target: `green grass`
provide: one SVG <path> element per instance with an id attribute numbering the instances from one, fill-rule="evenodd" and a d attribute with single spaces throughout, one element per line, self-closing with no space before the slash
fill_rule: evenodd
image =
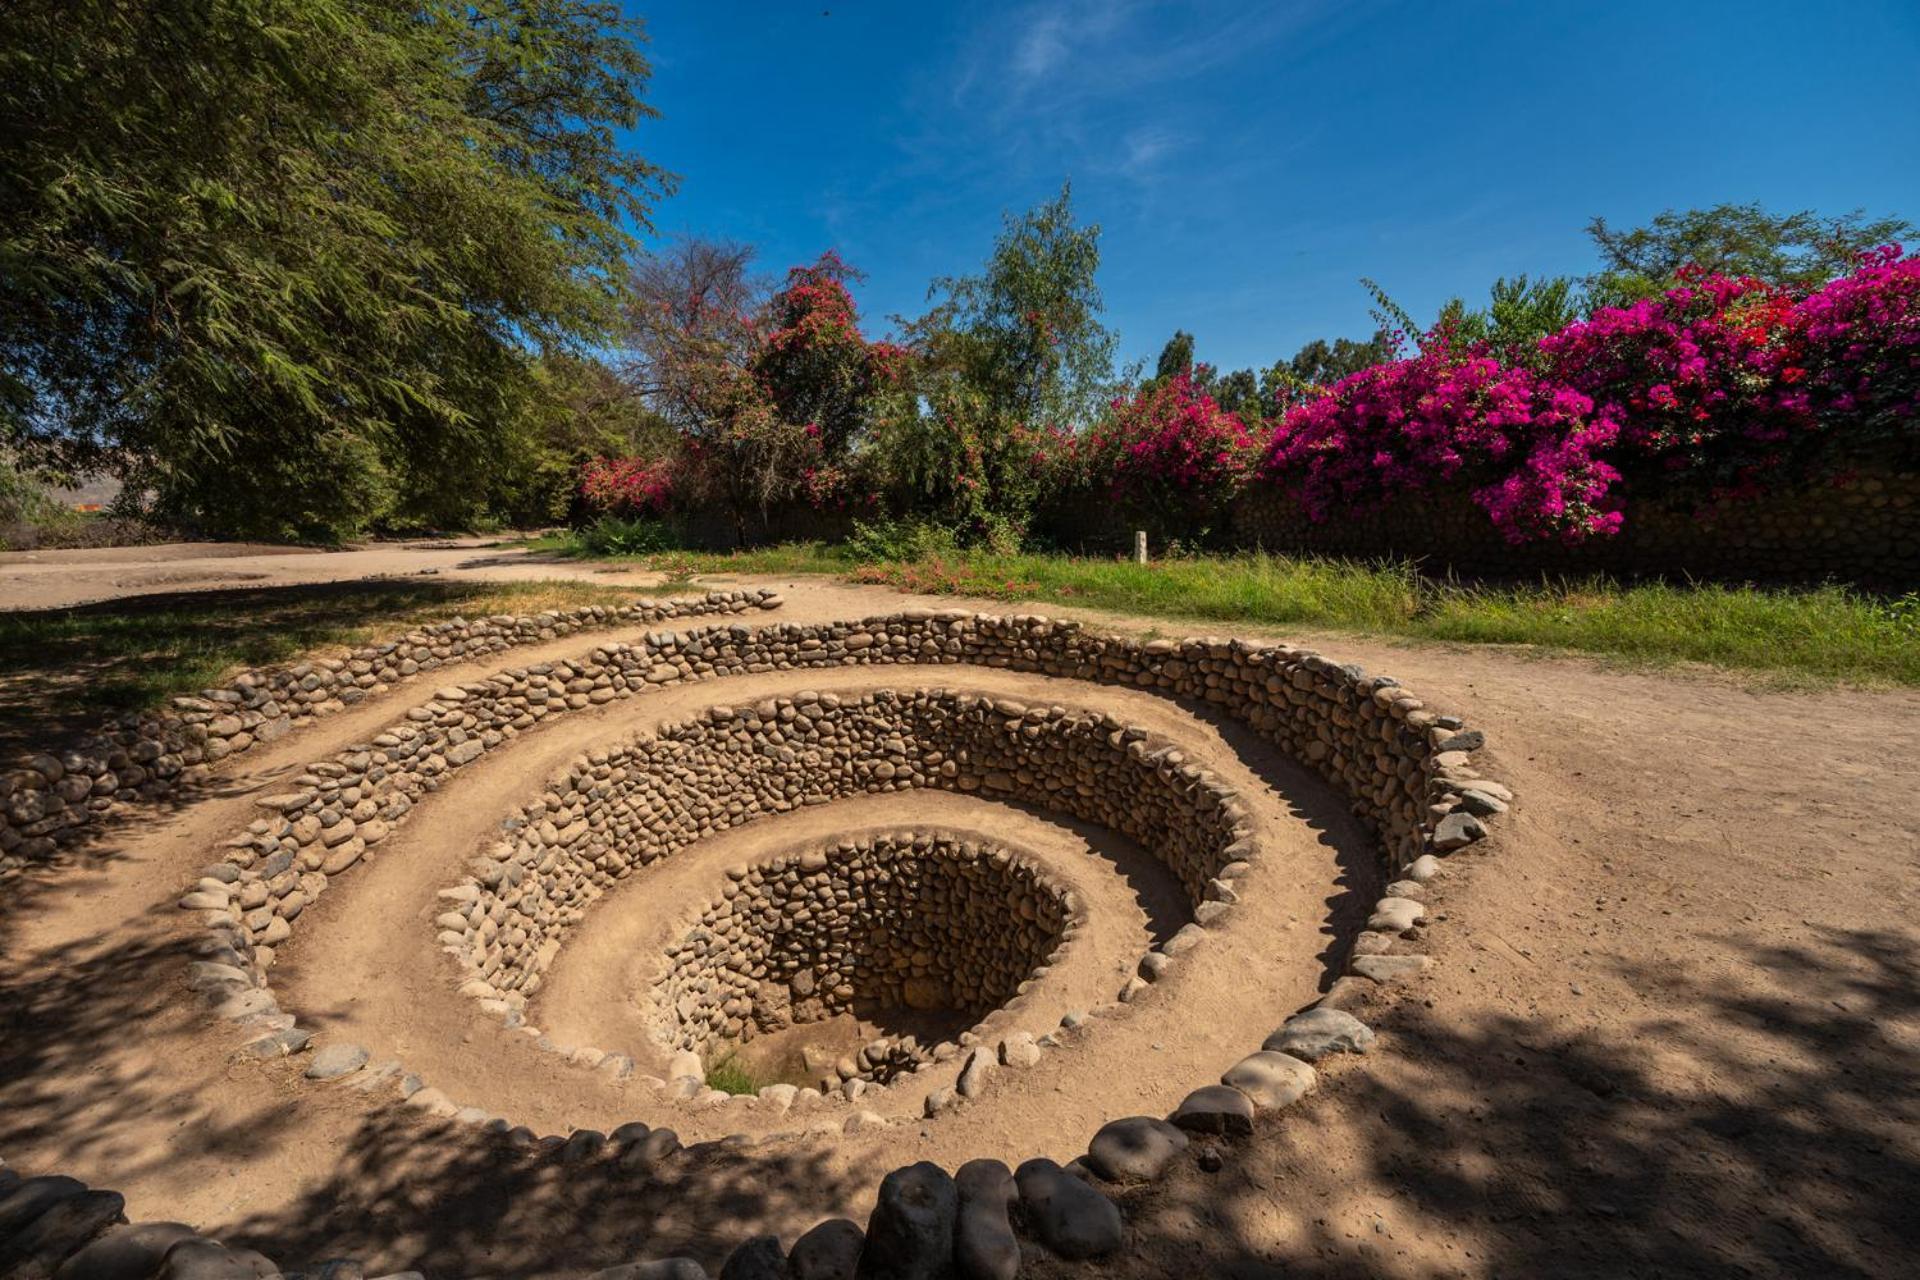
<path id="1" fill-rule="evenodd" d="M 729 1054 L 708 1065 L 706 1072 L 706 1083 L 710 1088 L 732 1095 L 754 1095 L 762 1085 L 734 1055 Z"/>
<path id="2" fill-rule="evenodd" d="M 67 609 L 0 613 L 0 727 L 47 741 L 49 726 L 88 728 L 105 713 L 151 708 L 171 696 L 213 686 L 238 669 L 288 661 L 317 650 L 363 644 L 434 620 L 628 602 L 645 589 L 563 581 L 501 583 L 433 583 L 387 582 L 215 591 L 141 597 Z"/>
<path id="3" fill-rule="evenodd" d="M 1171 620 L 1311 628 L 1458 643 L 1527 645 L 1645 665 L 1693 662 L 1794 681 L 1920 685 L 1920 595 L 1890 600 L 1838 585 L 1803 588 L 1651 583 L 1627 585 L 1601 578 L 1518 584 L 1465 584 L 1422 577 L 1412 566 L 1252 554 L 1172 560 L 1141 566 L 1125 561 L 1044 554 L 996 555 L 963 553 L 905 561 L 857 562 L 845 546 L 809 542 L 729 553 L 669 552 L 634 559 L 684 580 L 712 574 L 828 574 L 915 592 L 1058 603 Z"/>
<path id="4" fill-rule="evenodd" d="M 1649 664 L 1688 662 L 1814 679 L 1920 685 L 1920 597 L 1889 600 L 1837 585 L 1799 589 L 1713 584 L 1621 584 L 1601 578 L 1522 585 L 1466 585 L 1423 578 L 1410 567 L 1250 554 L 1149 564 L 1028 555 L 861 567 L 851 575 L 858 580 L 886 582 L 908 590 L 1057 602 L 1156 617 L 1320 628 L 1448 642 L 1522 644 Z"/>

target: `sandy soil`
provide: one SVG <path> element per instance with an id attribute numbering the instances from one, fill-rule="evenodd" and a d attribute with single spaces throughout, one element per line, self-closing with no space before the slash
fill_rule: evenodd
<path id="1" fill-rule="evenodd" d="M 139 547 L 0 552 L 0 609 L 49 609 L 154 593 L 343 582 L 379 577 L 431 576 L 452 581 L 517 581 L 590 576 L 596 583 L 650 585 L 662 581 L 659 573 L 616 566 L 584 567 L 578 563 L 502 545 L 496 539 L 464 537 L 375 544 L 344 550 L 324 550 L 246 543 L 173 543 Z"/>
<path id="2" fill-rule="evenodd" d="M 1189 1167 L 1127 1206 L 1133 1247 L 1111 1275 L 1899 1275 L 1920 1228 L 1920 814 L 1920 696 L 1907 692 L 1757 693 L 1720 678 L 1614 672 L 1583 661 L 1339 639 L 1324 650 L 1393 674 L 1489 733 L 1493 771 L 1520 796 L 1487 848 L 1449 863 L 1429 947 L 1439 963 L 1406 1000 L 1379 1014 L 1379 1051 L 1332 1066 L 1320 1092 L 1251 1142 L 1225 1145 L 1219 1173 Z M 1165 1109 L 1314 991 L 1369 888 L 1323 792 L 1186 709 L 1145 698 L 1165 729 L 1256 787 L 1295 876 L 1265 875 L 1260 908 L 1298 916 L 1292 932 L 1267 926 L 1197 954 L 1258 950 L 1261 981 L 1201 969 L 961 1113 L 852 1140 L 815 1135 L 703 1146 L 646 1178 L 610 1166 L 513 1162 L 470 1140 L 420 1141 L 426 1121 L 350 1090 L 307 1084 L 287 1065 L 241 1064 L 182 988 L 174 894 L 215 838 L 245 822 L 247 794 L 386 721 L 420 695 L 410 691 L 326 721 L 246 762 L 202 801 L 129 821 L 83 862 L 15 887 L 0 920 L 0 1156 L 29 1169 L 62 1169 L 127 1192 L 134 1216 L 180 1217 L 266 1247 L 288 1265 L 347 1253 L 435 1274 L 566 1274 L 680 1246 L 714 1256 L 760 1224 L 791 1236 L 833 1206 L 860 1203 L 878 1170 L 909 1159 L 1076 1154 L 1104 1116 Z M 378 859 L 315 905 L 278 978 L 288 1008 L 412 1060 L 452 1095 L 548 1127 L 631 1118 L 633 1096 L 600 1099 L 546 1055 L 502 1052 L 503 1031 L 453 997 L 412 893 L 443 884 L 461 848 L 570 754 L 687 706 L 736 697 L 746 678 L 555 722 L 437 795 Z M 1113 935 L 1134 943 L 1150 910 L 1093 833 L 1058 832 L 1059 851 L 1133 907 Z M 546 1017 L 579 1030 L 617 1023 L 577 955 L 561 961 Z M 793 583 L 787 612 L 798 619 L 886 612 L 902 598 L 877 590 Z M 634 902 L 604 902 L 577 940 L 613 950 L 657 927 L 640 891 Z M 657 1113 L 690 1138 L 753 1130 Z M 1070 686 L 1058 700 L 1111 706 L 1115 691 Z M 1037 1258 L 1034 1275 L 1089 1274 Z"/>

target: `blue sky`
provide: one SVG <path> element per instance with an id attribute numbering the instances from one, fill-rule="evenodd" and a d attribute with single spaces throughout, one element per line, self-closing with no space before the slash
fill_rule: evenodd
<path id="1" fill-rule="evenodd" d="M 1226 368 L 1267 365 L 1315 336 L 1364 336 L 1371 328 L 1358 276 L 1372 276 L 1422 318 L 1456 292 L 1477 300 L 1497 275 L 1586 272 L 1594 262 L 1583 228 L 1594 214 L 1631 226 L 1666 208 L 1756 199 L 1775 209 L 1867 210 L 1920 219 L 1920 0 L 1688 0 L 1220 3 L 913 3 L 876 0 L 623 0 L 648 23 L 655 74 L 648 98 L 663 114 L 636 132 L 637 148 L 681 176 L 680 191 L 656 210 L 658 232 L 728 237 L 756 244 L 770 272 L 834 248 L 869 274 L 858 296 L 875 334 L 890 313 L 918 313 L 930 278 L 977 268 L 1007 210 L 1024 210 L 1071 179 L 1078 214 L 1103 226 L 1101 284 L 1124 357 L 1151 357 L 1176 327 L 1196 333 L 1199 357 Z"/>

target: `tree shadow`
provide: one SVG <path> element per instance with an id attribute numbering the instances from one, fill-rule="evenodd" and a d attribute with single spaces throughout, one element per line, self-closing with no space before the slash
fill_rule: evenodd
<path id="1" fill-rule="evenodd" d="M 228 666 L 267 666 L 293 659 L 359 630 L 393 622 L 396 616 L 420 610 L 453 608 L 504 589 L 501 583 L 375 579 L 285 586 L 165 591 L 62 608 L 0 612 L 0 756 L 59 747 L 94 729 L 110 714 L 149 707 L 186 681 L 204 683 Z"/>
<path id="2" fill-rule="evenodd" d="M 1408 1001 L 1380 1020 L 1387 1056 L 1339 1072 L 1337 1084 L 1229 1153 L 1227 1168 L 1211 1176 L 1189 1166 L 1163 1187 L 1136 1197 L 1130 1217 L 1141 1258 L 1127 1273 L 1247 1277 L 1453 1274 L 1585 1276 L 1889 1276 L 1909 1274 L 1920 1218 L 1920 942 L 1908 934 L 1823 928 L 1808 945 L 1724 943 L 1772 993 L 1731 976 L 1618 964 L 1620 977 L 1702 1016 L 1652 1017 L 1609 1034 L 1552 1032 L 1531 1019 L 1499 1015 L 1462 1028 Z M 1323 1149 L 1352 1150 L 1340 1184 L 1356 1203 L 1329 1202 Z"/>
<path id="3" fill-rule="evenodd" d="M 683 1255 L 700 1259 L 716 1271 L 728 1252 L 750 1235 L 768 1231 L 796 1237 L 795 1220 L 809 1224 L 821 1215 L 815 1206 L 844 1197 L 853 1182 L 831 1169 L 830 1148 L 819 1140 L 787 1140 L 750 1147 L 708 1142 L 680 1151 L 647 1168 L 627 1167 L 612 1144 L 587 1158 L 572 1160 L 558 1143 L 520 1148 L 506 1135 L 454 1121 L 423 1121 L 417 1113 L 397 1104 L 367 1116 L 330 1174 L 297 1200 L 275 1211 L 210 1229 L 224 1241 L 259 1249 L 288 1269 L 340 1256 L 364 1261 L 369 1271 L 411 1269 L 433 1276 L 502 1275 L 534 1277 L 580 1273 L 638 1259 Z"/>
<path id="4" fill-rule="evenodd" d="M 276 1120 L 291 1115 L 293 1099 L 243 1110 L 218 1111 L 164 1088 L 165 1072 L 148 1079 L 147 1066 L 156 1059 L 206 1051 L 208 1014 L 180 996 L 178 983 L 192 954 L 186 938 L 169 936 L 157 917 L 133 936 L 108 939 L 102 934 L 40 950 L 9 946 L 0 951 L 0 1149 L 58 1146 L 65 1159 L 132 1177 L 197 1154 L 270 1159 L 280 1139 Z M 71 1087 L 76 1078 L 90 1082 L 85 1090 Z M 153 911 L 174 913 L 169 903 Z M 174 1141 L 155 1141 L 164 1132 Z"/>

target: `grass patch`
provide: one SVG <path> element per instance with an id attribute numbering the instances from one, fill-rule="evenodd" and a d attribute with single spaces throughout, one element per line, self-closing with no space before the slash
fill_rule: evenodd
<path id="1" fill-rule="evenodd" d="M 1424 579 L 1411 566 L 1249 554 L 1147 564 L 1040 555 L 976 556 L 859 566 L 848 576 L 920 593 L 973 595 L 1008 600 L 1041 600 L 1156 617 L 1314 627 L 1450 642 L 1524 644 L 1653 664 L 1687 662 L 1821 679 L 1920 685 L 1920 596 L 1889 600 L 1837 585 L 1801 589 L 1712 584 L 1622 584 L 1602 578 L 1521 585 L 1469 585 Z"/>
<path id="2" fill-rule="evenodd" d="M 643 590 L 582 582 L 536 581 L 505 583 L 381 582 L 195 592 L 138 597 L 66 609 L 0 613 L 0 726 L 0 741 L 27 733 L 36 743 L 59 739 L 61 728 L 86 729 L 106 713 L 152 708 L 172 696 L 218 685 L 239 669 L 285 662 L 316 651 L 356 646 L 445 619 L 629 602 Z"/>
<path id="3" fill-rule="evenodd" d="M 1619 583 L 1605 578 L 1514 584 L 1468 584 L 1424 578 L 1409 563 L 1372 563 L 1251 553 L 1149 563 L 1043 554 L 946 553 L 905 560 L 860 561 L 848 546 L 808 542 L 726 553 L 674 551 L 632 558 L 682 582 L 713 574 L 828 574 L 916 593 L 1059 603 L 1174 620 L 1304 627 L 1449 642 L 1517 644 L 1593 655 L 1644 665 L 1692 662 L 1801 680 L 1920 686 L 1920 594 L 1890 599 L 1838 585 L 1803 588 L 1716 584 Z"/>
<path id="4" fill-rule="evenodd" d="M 728 1054 L 707 1066 L 705 1079 L 708 1087 L 731 1095 L 756 1095 L 761 1084 L 734 1054 Z"/>

